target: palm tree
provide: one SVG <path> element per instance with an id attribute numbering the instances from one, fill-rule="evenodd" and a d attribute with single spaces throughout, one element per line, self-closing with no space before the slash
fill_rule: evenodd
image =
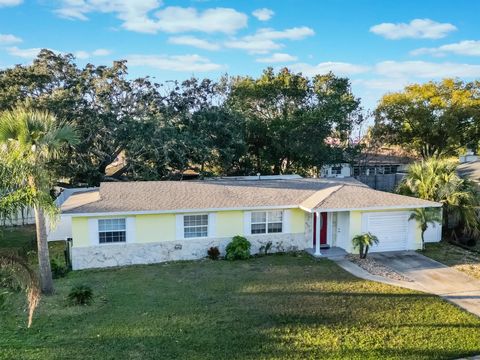
<path id="1" fill-rule="evenodd" d="M 431 208 L 417 208 L 410 214 L 409 220 L 416 220 L 419 225 L 421 230 L 422 250 L 425 250 L 425 245 L 424 234 L 427 229 L 429 224 L 434 224 L 442 220 L 438 210 Z"/>
<path id="2" fill-rule="evenodd" d="M 427 200 L 436 201 L 443 204 L 443 214 L 444 234 L 450 229 L 450 220 L 462 226 L 462 231 L 467 234 L 474 237 L 480 236 L 480 223 L 478 217 L 477 210 L 480 204 L 480 198 L 474 185 L 469 181 L 461 178 L 456 172 L 456 163 L 449 160 L 431 158 L 423 161 L 412 164 L 409 168 L 407 175 L 399 186 L 397 190 L 400 194 L 415 196 Z"/>
<path id="3" fill-rule="evenodd" d="M 0 285 L 6 285 L 6 287 L 17 285 L 25 290 L 27 294 L 28 310 L 28 321 L 27 326 L 30 327 L 32 323 L 34 312 L 40 300 L 40 290 L 37 277 L 35 273 L 25 261 L 18 257 L 11 255 L 0 255 Z M 2 306 L 8 292 L 2 292 L 0 295 L 0 304 Z"/>
<path id="4" fill-rule="evenodd" d="M 378 237 L 370 233 L 364 233 L 366 234 L 356 235 L 352 240 L 352 242 L 354 249 L 359 249 L 359 255 L 361 259 L 365 259 L 367 256 L 370 246 L 380 243 Z"/>
<path id="5" fill-rule="evenodd" d="M 58 158 L 65 146 L 76 144 L 78 140 L 76 132 L 70 125 L 60 123 L 51 113 L 21 108 L 17 108 L 0 114 L 0 159 L 6 163 L 22 164 L 16 169 L 21 169 L 21 177 L 25 180 L 21 183 L 17 183 L 14 190 L 10 194 L 16 200 L 21 200 L 34 207 L 35 215 L 40 279 L 42 293 L 50 295 L 53 291 L 53 283 L 50 265 L 45 214 L 54 215 L 57 210 L 50 195 L 52 184 L 53 173 L 51 169 L 52 161 Z M 23 194 L 19 198 L 18 193 Z"/>

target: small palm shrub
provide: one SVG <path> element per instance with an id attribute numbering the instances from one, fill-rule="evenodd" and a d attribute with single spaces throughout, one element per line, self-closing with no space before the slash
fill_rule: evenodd
<path id="1" fill-rule="evenodd" d="M 361 235 L 356 235 L 352 240 L 352 242 L 354 249 L 359 249 L 359 254 L 360 258 L 365 259 L 369 250 L 370 246 L 375 245 L 373 244 L 378 244 L 379 242 L 378 238 L 374 235 L 370 233 L 366 233 Z"/>
<path id="2" fill-rule="evenodd" d="M 212 260 L 218 260 L 220 256 L 220 250 L 216 246 L 214 247 L 210 247 L 207 252 L 208 257 Z"/>
<path id="3" fill-rule="evenodd" d="M 74 305 L 90 305 L 93 301 L 93 292 L 91 288 L 89 286 L 85 285 L 75 285 L 70 291 L 67 297 L 70 303 Z"/>
<path id="4" fill-rule="evenodd" d="M 226 250 L 226 260 L 239 260 L 248 259 L 250 256 L 250 252 L 251 244 L 245 237 L 237 235 L 233 237 L 231 242 L 227 245 Z"/>

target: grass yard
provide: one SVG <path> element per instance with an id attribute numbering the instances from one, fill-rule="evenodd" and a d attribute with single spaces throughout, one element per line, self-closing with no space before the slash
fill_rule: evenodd
<path id="1" fill-rule="evenodd" d="M 71 272 L 66 278 L 55 280 L 57 292 L 54 296 L 43 298 L 31 329 L 25 329 L 26 316 L 22 297 L 12 298 L 6 309 L 0 313 L 0 358 L 7 359 L 286 359 L 451 359 L 480 353 L 480 319 L 436 297 L 355 278 L 328 260 L 316 261 L 304 254 L 267 256 L 239 262 L 216 261 L 184 262 L 112 269 Z M 64 298 L 73 284 L 89 284 L 95 292 L 95 304 L 84 307 L 68 307 Z"/>
<path id="2" fill-rule="evenodd" d="M 426 250 L 422 254 L 453 268 L 466 273 L 471 276 L 480 279 L 480 254 L 460 248 L 460 247 L 452 245 L 446 242 L 436 243 L 426 244 Z"/>

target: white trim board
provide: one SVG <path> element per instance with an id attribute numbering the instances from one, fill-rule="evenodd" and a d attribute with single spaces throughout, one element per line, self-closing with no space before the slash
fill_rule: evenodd
<path id="1" fill-rule="evenodd" d="M 159 210 L 139 211 L 121 211 L 89 213 L 72 213 L 68 212 L 61 215 L 66 215 L 74 217 L 91 217 L 114 216 L 144 215 L 161 214 L 173 214 L 196 213 L 218 212 L 225 211 L 245 211 L 268 210 L 273 210 L 296 209 L 300 207 L 297 205 L 278 205 L 274 206 L 268 206 L 248 207 L 226 208 L 216 208 L 194 209 Z"/>
<path id="2" fill-rule="evenodd" d="M 348 208 L 341 208 L 323 209 L 321 208 L 309 209 L 302 206 L 299 206 L 300 209 L 310 213 L 317 212 L 332 212 L 355 211 L 362 211 L 391 210 L 414 209 L 418 208 L 443 207 L 440 203 L 439 205 L 413 205 L 391 206 L 384 206 L 370 207 Z"/>

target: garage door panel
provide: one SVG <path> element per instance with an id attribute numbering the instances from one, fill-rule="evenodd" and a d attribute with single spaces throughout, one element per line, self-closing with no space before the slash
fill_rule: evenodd
<path id="1" fill-rule="evenodd" d="M 362 228 L 364 232 L 369 232 L 378 237 L 380 243 L 371 247 L 371 252 L 407 250 L 408 234 L 408 213 L 404 212 L 399 212 L 397 213 L 369 213 L 363 214 L 362 223 Z"/>

